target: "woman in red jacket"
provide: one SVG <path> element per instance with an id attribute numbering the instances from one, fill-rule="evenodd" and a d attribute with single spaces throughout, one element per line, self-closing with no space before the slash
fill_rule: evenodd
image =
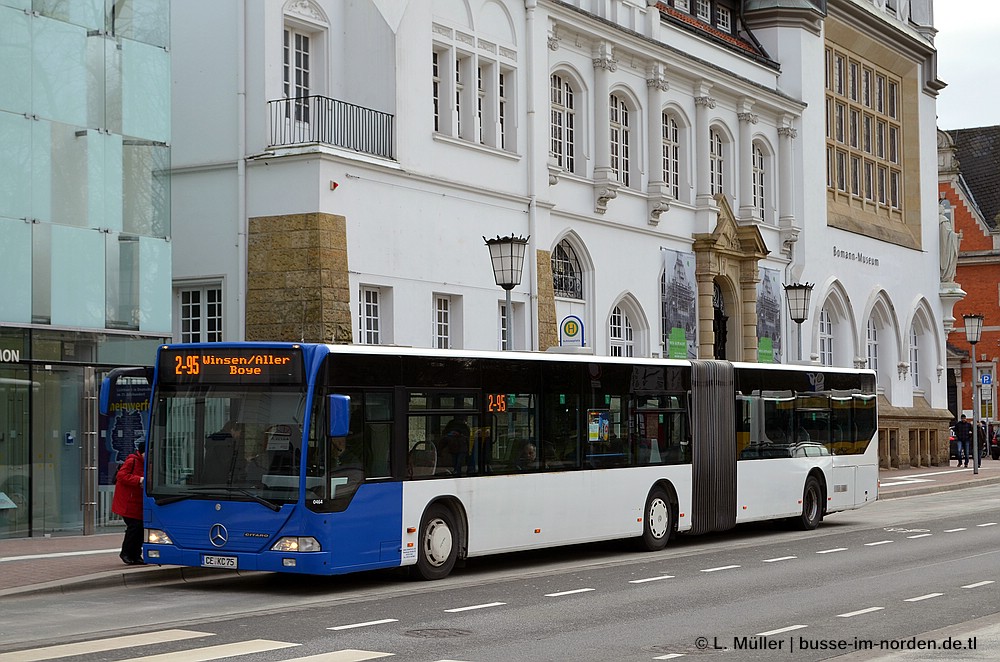
<path id="1" fill-rule="evenodd" d="M 143 529 L 143 508 L 142 495 L 144 480 L 144 460 L 145 442 L 137 442 L 135 453 L 131 453 L 116 473 L 115 488 L 112 504 L 112 512 L 121 516 L 126 524 L 126 529 L 120 555 L 124 563 L 130 565 L 144 565 L 142 557 Z"/>

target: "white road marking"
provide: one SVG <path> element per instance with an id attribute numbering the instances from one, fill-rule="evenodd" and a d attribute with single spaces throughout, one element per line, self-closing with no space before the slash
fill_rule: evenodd
<path id="1" fill-rule="evenodd" d="M 0 557 L 0 562 L 6 562 L 28 560 L 50 559 L 55 558 L 78 556 L 92 555 L 114 553 L 120 553 L 121 549 L 117 548 L 112 549 L 94 550 L 67 552 L 59 552 L 53 553 L 15 556 L 5 557 Z"/>
<path id="2" fill-rule="evenodd" d="M 895 542 L 892 540 L 884 540 L 880 541 L 868 543 L 865 543 L 865 546 L 876 546 L 885 544 L 889 544 Z"/>
<path id="3" fill-rule="evenodd" d="M 967 589 L 976 588 L 987 585 L 995 583 L 994 580 L 986 580 L 963 586 L 960 588 Z"/>
<path id="4" fill-rule="evenodd" d="M 997 525 L 997 522 L 991 522 L 987 523 L 976 525 L 978 527 L 986 527 L 993 526 Z"/>
<path id="5" fill-rule="evenodd" d="M 911 598 L 903 600 L 906 602 L 916 602 L 936 597 L 942 596 L 944 593 L 933 593 Z"/>
<path id="6" fill-rule="evenodd" d="M 785 556 L 769 559 L 762 560 L 767 563 L 777 562 L 787 560 L 796 559 L 798 556 Z"/>
<path id="7" fill-rule="evenodd" d="M 841 547 L 842 548 L 834 548 L 826 550 L 817 551 L 816 553 L 819 554 L 835 553 L 836 552 L 845 551 L 849 548 L 845 548 Z"/>
<path id="8" fill-rule="evenodd" d="M 945 530 L 943 531 L 947 533 L 955 532 L 964 531 L 968 529 L 964 527 L 960 527 L 962 528 L 957 528 Z"/>
<path id="9" fill-rule="evenodd" d="M 567 595 L 582 593 L 587 592 L 594 591 L 597 589 L 591 588 L 583 588 L 581 589 L 571 590 L 553 593 L 545 594 L 545 597 L 559 597 Z"/>
<path id="10" fill-rule="evenodd" d="M 130 647 L 163 643 L 202 637 L 214 636 L 214 633 L 172 629 L 161 631 L 116 637 L 70 644 L 58 645 L 7 653 L 0 653 L 0 662 L 33 662 L 71 656 L 96 653 Z"/>
<path id="11" fill-rule="evenodd" d="M 838 617 L 847 618 L 868 613 L 879 611 L 884 609 L 884 607 L 872 607 L 852 612 L 845 613 L 843 614 L 839 614 Z"/>
<path id="12" fill-rule="evenodd" d="M 343 649 L 341 650 L 302 657 L 287 659 L 282 662 L 362 662 L 369 660 L 387 657 L 396 655 L 393 653 L 389 653 L 359 650 L 355 649 Z"/>
<path id="13" fill-rule="evenodd" d="M 337 631 L 357 628 L 389 623 L 398 622 L 398 619 L 393 619 L 385 619 L 337 626 L 327 628 L 327 629 Z"/>
<path id="14" fill-rule="evenodd" d="M 298 646 L 302 644 L 257 639 L 196 649 L 179 651 L 134 658 L 130 658 L 124 662 L 204 662 L 228 657 L 258 653 Z"/>
<path id="15" fill-rule="evenodd" d="M 919 538 L 932 536 L 934 534 L 928 533 L 924 533 L 920 534 L 908 536 L 906 537 L 909 539 L 915 539 Z"/>
<path id="16" fill-rule="evenodd" d="M 737 568 L 742 567 L 739 565 L 728 565 L 724 566 L 706 569 L 702 569 L 701 572 L 707 573 Z"/>
<path id="17" fill-rule="evenodd" d="M 628 583 L 637 584 L 656 581 L 674 578 L 674 576 L 668 575 L 664 575 L 660 576 L 634 580 L 630 580 Z"/>
<path id="18" fill-rule="evenodd" d="M 672 653 L 652 658 L 655 660 L 665 660 L 678 658 L 684 656 L 684 654 L 678 653 Z"/>
<path id="19" fill-rule="evenodd" d="M 448 609 L 444 610 L 445 612 L 450 613 L 454 613 L 487 608 L 505 605 L 505 602 L 494 602 L 464 607 Z"/>
<path id="20" fill-rule="evenodd" d="M 808 627 L 809 626 L 800 624 L 770 631 L 764 632 L 759 633 L 752 636 L 761 636 L 766 637 L 800 629 Z"/>

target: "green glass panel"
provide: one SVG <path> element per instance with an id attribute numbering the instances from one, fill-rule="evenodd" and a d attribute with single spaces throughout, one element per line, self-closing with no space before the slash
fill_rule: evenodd
<path id="1" fill-rule="evenodd" d="M 105 243 L 103 234 L 92 230 L 54 225 L 52 229 L 51 291 L 52 311 L 52 324 L 85 328 L 105 328 L 105 284 L 102 278 L 84 277 L 88 274 L 100 273 L 105 262 Z"/>
<path id="2" fill-rule="evenodd" d="M 32 9 L 43 16 L 85 28 L 89 30 L 102 30 L 104 26 L 104 20 L 105 0 L 31 0 Z"/>
<path id="3" fill-rule="evenodd" d="M 31 322 L 31 231 L 32 225 L 21 220 L 0 217 L 0 283 L 3 283 L 3 294 L 0 298 L 0 320 L 9 323 L 23 323 L 27 324 Z"/>
<path id="4" fill-rule="evenodd" d="M 83 28 L 44 17 L 36 17 L 31 20 L 32 36 L 32 112 L 41 118 L 50 119 L 77 126 L 87 126 L 87 85 L 88 77 L 87 56 L 87 31 Z"/>
<path id="5" fill-rule="evenodd" d="M 3 64 L 0 68 L 0 108 L 15 113 L 31 113 L 31 33 L 28 15 L 14 8 L 0 6 L 0 60 Z"/>
<path id="6" fill-rule="evenodd" d="M 116 0 L 108 14 L 108 30 L 117 36 L 155 46 L 165 47 L 169 45 L 169 0 Z"/>
<path id="7" fill-rule="evenodd" d="M 140 310 L 140 330 L 149 333 L 171 334 L 171 282 L 172 272 L 170 243 L 164 239 L 143 237 L 140 240 L 140 280 L 141 287 L 139 300 Z"/>
<path id="8" fill-rule="evenodd" d="M 140 249 L 139 236 L 117 233 L 106 235 L 106 324 L 108 328 L 137 330 L 139 326 L 139 299 Z"/>
<path id="9" fill-rule="evenodd" d="M 31 161 L 31 135 L 34 122 L 20 114 L 0 112 L 0 173 L 4 173 L 0 177 L 0 216 L 22 219 L 31 218 L 30 200 L 31 196 L 31 174 L 29 165 Z"/>
<path id="10" fill-rule="evenodd" d="M 125 139 L 123 150 L 124 165 L 122 170 L 124 185 L 122 198 L 124 231 L 130 233 L 164 238 L 170 235 L 170 147 L 142 140 Z"/>
<path id="11" fill-rule="evenodd" d="M 139 138 L 166 144 L 170 140 L 170 67 L 169 54 L 162 48 L 123 39 L 122 46 L 122 134 L 132 138 Z"/>

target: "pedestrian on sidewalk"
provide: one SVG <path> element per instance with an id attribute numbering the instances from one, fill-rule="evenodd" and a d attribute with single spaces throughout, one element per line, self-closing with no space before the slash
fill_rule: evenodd
<path id="1" fill-rule="evenodd" d="M 112 504 L 112 512 L 121 516 L 126 526 L 120 557 L 126 565 L 143 565 L 142 551 L 143 525 L 143 508 L 144 462 L 145 442 L 138 441 L 134 452 L 128 456 L 116 474 L 115 487 Z"/>
<path id="2" fill-rule="evenodd" d="M 968 463 L 972 452 L 971 448 L 973 432 L 973 426 L 967 419 L 966 415 L 962 414 L 959 421 L 954 425 L 954 432 L 956 440 L 958 460 L 958 466 L 962 466 L 964 460 L 964 466 L 968 468 Z"/>

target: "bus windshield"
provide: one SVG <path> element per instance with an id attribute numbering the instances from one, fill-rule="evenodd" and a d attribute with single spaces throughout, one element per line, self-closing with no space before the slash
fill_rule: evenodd
<path id="1" fill-rule="evenodd" d="M 146 471 L 147 493 L 160 503 L 190 498 L 225 498 L 253 500 L 270 505 L 297 501 L 303 445 L 308 459 L 315 435 L 302 435 L 306 409 L 306 387 L 303 379 L 293 373 L 265 379 L 259 384 L 245 377 L 230 378 L 226 370 L 214 374 L 210 367 L 213 357 L 195 354 L 176 356 L 163 349 L 160 357 L 158 386 L 154 397 Z M 197 364 L 193 375 L 175 373 L 175 366 L 183 368 Z M 242 357 L 227 357 L 238 362 Z"/>

